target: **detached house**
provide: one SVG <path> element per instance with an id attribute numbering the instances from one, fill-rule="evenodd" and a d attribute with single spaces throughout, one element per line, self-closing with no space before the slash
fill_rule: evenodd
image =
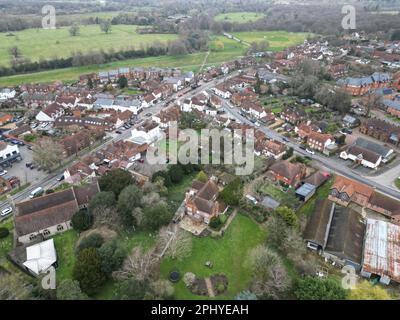
<path id="1" fill-rule="evenodd" d="M 214 181 L 210 179 L 205 183 L 198 181 L 194 181 L 188 192 L 186 193 L 185 204 L 185 212 L 194 222 L 198 223 L 202 223 L 209 224 L 212 218 L 220 214 L 219 209 L 220 211 L 219 204 L 217 199 L 219 192 L 218 187 Z"/>
<path id="2" fill-rule="evenodd" d="M 281 160 L 276 162 L 269 168 L 268 173 L 272 180 L 280 182 L 290 186 L 295 187 L 299 185 L 306 172 L 306 168 L 303 164 L 297 163 L 291 163 L 285 160 Z"/>
<path id="3" fill-rule="evenodd" d="M 303 110 L 296 107 L 292 107 L 288 106 L 284 107 L 281 113 L 281 118 L 285 120 L 285 121 L 295 125 L 307 119 L 307 113 Z"/>
<path id="4" fill-rule="evenodd" d="M 41 111 L 36 115 L 36 120 L 40 121 L 41 122 L 53 122 L 58 118 L 64 115 L 65 114 L 65 110 L 64 109 L 60 104 L 56 103 L 53 103 Z"/>
<path id="5" fill-rule="evenodd" d="M 334 144 L 334 138 L 329 134 L 324 134 L 313 131 L 308 135 L 307 139 L 307 143 L 311 149 L 317 150 L 324 153 L 328 146 L 330 146 Z"/>

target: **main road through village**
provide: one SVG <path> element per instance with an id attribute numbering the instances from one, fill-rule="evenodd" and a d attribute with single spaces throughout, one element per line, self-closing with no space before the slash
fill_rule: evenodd
<path id="1" fill-rule="evenodd" d="M 400 193 L 390 186 L 381 184 L 376 176 L 373 180 L 366 176 L 362 176 L 346 166 L 332 158 L 318 154 L 312 155 L 303 150 L 296 144 L 292 142 L 283 141 L 283 136 L 268 127 L 262 125 L 257 128 L 266 134 L 267 137 L 284 143 L 293 148 L 297 154 L 309 156 L 316 163 L 320 164 L 327 169 L 370 186 L 387 195 L 400 199 Z M 228 76 L 222 76 L 206 83 L 200 83 L 196 89 L 176 93 L 165 101 L 162 101 L 147 109 L 138 116 L 139 119 L 145 119 L 148 113 L 154 114 L 171 102 L 178 100 L 182 101 L 195 95 L 202 91 L 207 91 L 229 78 L 237 75 L 239 71 L 235 71 Z M 44 189 L 52 188 L 58 184 L 57 178 L 61 176 L 66 168 L 62 168 L 51 174 L 17 194 L 11 196 L 12 202 L 16 203 L 27 199 L 32 190 L 40 186 Z M 254 126 L 252 122 L 241 115 L 236 107 L 231 108 L 225 99 L 223 105 L 223 110 L 231 116 L 244 123 Z M 122 134 L 108 133 L 110 139 L 96 148 L 93 152 L 102 148 L 108 144 L 121 140 L 129 138 L 130 134 L 130 130 L 125 130 Z M 289 80 L 285 76 L 271 73 L 271 77 L 283 81 Z M 10 205 L 11 199 L 0 203 L 0 210 Z"/>

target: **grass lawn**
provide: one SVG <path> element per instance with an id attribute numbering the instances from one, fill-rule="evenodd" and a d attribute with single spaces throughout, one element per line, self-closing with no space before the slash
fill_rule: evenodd
<path id="1" fill-rule="evenodd" d="M 216 299 L 232 299 L 239 292 L 248 288 L 249 283 L 251 279 L 251 273 L 248 266 L 245 263 L 246 257 L 250 250 L 260 244 L 264 243 L 266 239 L 266 231 L 246 216 L 238 214 L 232 222 L 222 239 L 214 239 L 210 237 L 201 238 L 193 237 L 193 247 L 191 256 L 182 261 L 174 260 L 167 258 L 162 261 L 160 270 L 162 278 L 167 279 L 170 271 L 174 269 L 178 269 L 182 277 L 187 272 L 192 272 L 198 276 L 205 277 L 218 273 L 224 273 L 228 278 L 228 290 L 226 294 L 217 296 Z M 193 295 L 186 287 L 182 280 L 175 284 L 175 299 L 204 299 L 208 297 Z M 205 262 L 209 260 L 213 262 L 213 268 L 211 269 L 205 266 Z"/>
<path id="2" fill-rule="evenodd" d="M 333 176 L 330 180 L 326 181 L 324 185 L 317 190 L 317 191 L 312 198 L 307 201 L 298 211 L 298 216 L 307 215 L 305 216 L 310 216 L 314 211 L 316 200 L 321 199 L 327 199 L 330 192 L 330 189 L 333 183 L 334 179 L 334 177 Z"/>
<path id="3" fill-rule="evenodd" d="M 201 53 L 190 54 L 182 56 L 164 56 L 132 59 L 97 65 L 65 68 L 33 73 L 23 74 L 0 78 L 0 86 L 14 86 L 26 83 L 50 83 L 58 80 L 66 82 L 73 82 L 78 80 L 80 75 L 90 73 L 109 70 L 114 68 L 125 67 L 179 67 L 186 71 L 197 71 L 200 67 L 204 59 L 205 52 L 199 52 Z M 210 63 L 216 63 L 219 58 L 214 56 Z M 225 61 L 221 58 L 220 62 Z"/>
<path id="4" fill-rule="evenodd" d="M 176 211 L 184 199 L 185 197 L 186 190 L 191 186 L 192 182 L 195 178 L 198 173 L 196 172 L 193 173 L 189 175 L 185 175 L 182 181 L 178 184 L 174 184 L 170 187 L 168 187 L 167 201 L 170 206 L 174 212 Z"/>
<path id="5" fill-rule="evenodd" d="M 6 254 L 7 256 L 8 252 L 12 250 L 13 246 L 13 236 L 12 231 L 14 227 L 12 218 L 9 218 L 0 223 L 0 228 L 6 228 L 9 230 L 10 234 L 5 238 L 0 239 L 0 264 L 4 263 L 6 259 Z"/>
<path id="6" fill-rule="evenodd" d="M 57 282 L 59 283 L 63 280 L 68 279 L 72 279 L 72 272 L 75 261 L 75 246 L 77 241 L 79 237 L 77 232 L 74 230 L 69 230 L 65 232 L 57 235 L 53 238 L 55 246 L 57 252 L 58 262 L 58 267 L 56 270 Z"/>
<path id="7" fill-rule="evenodd" d="M 395 179 L 395 184 L 398 189 L 400 189 L 400 177 Z"/>
<path id="8" fill-rule="evenodd" d="M 235 32 L 231 34 L 241 40 L 249 43 L 254 42 L 268 41 L 269 45 L 268 50 L 273 51 L 279 51 L 289 47 L 297 45 L 301 43 L 308 37 L 313 34 L 305 33 L 297 33 L 282 31 L 252 31 L 248 32 Z"/>
<path id="9" fill-rule="evenodd" d="M 271 183 L 268 182 L 261 187 L 261 192 L 272 197 L 274 199 L 278 201 L 282 201 L 282 199 L 284 199 L 286 195 L 285 192 L 284 192 L 277 187 L 275 186 Z"/>
<path id="10" fill-rule="evenodd" d="M 19 48 L 23 56 L 37 62 L 41 58 L 45 59 L 55 57 L 71 57 L 75 51 L 89 52 L 90 50 L 97 51 L 101 49 L 107 50 L 112 49 L 117 50 L 130 47 L 135 48 L 158 41 L 166 43 L 169 40 L 173 40 L 179 37 L 174 34 L 138 34 L 136 31 L 137 26 L 125 25 L 113 25 L 110 33 L 108 35 L 101 31 L 99 25 L 80 26 L 80 34 L 76 36 L 71 36 L 68 27 L 53 29 L 28 29 L 17 32 L 13 32 L 11 37 L 8 33 L 0 33 L 0 66 L 8 66 L 10 59 L 9 49 L 15 46 Z"/>
<path id="11" fill-rule="evenodd" d="M 0 78 L 0 86 L 15 86 L 26 83 L 50 83 L 56 81 L 73 82 L 78 80 L 80 75 L 90 73 L 109 70 L 114 68 L 125 67 L 178 67 L 185 71 L 189 71 L 198 72 L 204 60 L 205 51 L 181 56 L 164 56 L 132 59 L 103 64 L 78 67 L 73 67 L 18 75 Z M 233 60 L 244 55 L 247 46 L 221 36 L 212 36 L 210 44 L 210 53 L 207 59 L 205 66 L 215 66 L 227 61 Z M 254 32 L 238 33 L 247 36 L 254 34 L 258 37 L 259 41 L 263 40 L 264 35 L 270 43 L 270 50 L 280 50 L 301 42 L 306 38 L 307 33 L 299 33 L 277 32 Z M 111 34 L 98 36 L 111 37 L 114 32 L 117 33 L 117 29 L 121 26 L 115 26 Z M 137 35 L 137 37 L 150 36 L 156 37 L 160 35 Z M 126 47 L 130 44 L 124 42 L 122 46 Z M 279 34 L 281 35 L 278 42 L 276 39 Z M 2 53 L 0 48 L 0 63 Z M 72 50 L 67 50 L 67 55 Z M 123 27 L 133 27 L 131 26 L 122 26 Z M 99 27 L 97 26 L 88 26 L 91 27 Z"/>
<path id="12" fill-rule="evenodd" d="M 254 22 L 264 17 L 265 17 L 265 15 L 261 13 L 253 12 L 232 12 L 230 13 L 220 14 L 216 16 L 215 15 L 215 20 L 221 22 L 242 23 Z"/>

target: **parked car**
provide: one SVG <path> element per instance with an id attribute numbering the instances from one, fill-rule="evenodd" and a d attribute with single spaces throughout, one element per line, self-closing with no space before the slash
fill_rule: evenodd
<path id="1" fill-rule="evenodd" d="M 4 217 L 8 215 L 13 211 L 12 207 L 8 207 L 4 209 L 1 211 L 1 212 L 0 216 Z"/>
<path id="2" fill-rule="evenodd" d="M 3 169 L 0 169 L 0 176 L 3 176 L 8 173 L 8 171 Z"/>
<path id="3" fill-rule="evenodd" d="M 64 174 L 62 175 L 58 178 L 57 177 L 57 181 L 61 181 L 65 179 Z"/>
<path id="4" fill-rule="evenodd" d="M 308 148 L 306 148 L 306 152 L 313 155 L 316 153 L 314 151 Z"/>
<path id="5" fill-rule="evenodd" d="M 282 140 L 285 142 L 290 142 L 290 141 L 287 137 L 283 137 Z"/>
<path id="6" fill-rule="evenodd" d="M 31 168 L 32 164 L 31 162 L 28 162 L 25 164 L 27 168 Z"/>
<path id="7" fill-rule="evenodd" d="M 149 113 L 145 114 L 146 117 L 148 117 L 152 116 L 152 113 Z"/>
<path id="8" fill-rule="evenodd" d="M 123 134 L 122 133 L 120 130 L 116 130 L 115 133 L 119 134 Z"/>

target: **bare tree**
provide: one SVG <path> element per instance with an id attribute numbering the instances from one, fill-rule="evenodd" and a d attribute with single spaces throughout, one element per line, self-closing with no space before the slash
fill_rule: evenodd
<path id="1" fill-rule="evenodd" d="M 164 227 L 159 231 L 158 242 L 158 246 L 162 252 L 165 250 L 165 255 L 173 259 L 181 260 L 187 257 L 191 254 L 192 250 L 192 236 L 187 232 L 179 228 L 175 231 L 168 227 Z"/>
<path id="2" fill-rule="evenodd" d="M 258 246 L 250 252 L 249 262 L 253 273 L 252 291 L 258 295 L 266 295 L 274 299 L 279 298 L 279 295 L 284 292 L 290 287 L 291 283 L 290 279 L 287 274 L 284 266 L 280 258 L 277 254 L 266 247 Z"/>
<path id="3" fill-rule="evenodd" d="M 110 31 L 111 33 L 111 21 L 109 20 L 104 20 L 100 22 L 100 27 L 101 31 L 106 33 L 107 35 Z"/>
<path id="4" fill-rule="evenodd" d="M 21 51 L 20 50 L 17 46 L 14 46 L 9 49 L 9 52 L 14 59 L 18 59 L 21 55 Z"/>
<path id="5" fill-rule="evenodd" d="M 69 32 L 71 36 L 75 36 L 79 35 L 80 31 L 80 28 L 78 24 L 76 23 L 75 23 L 69 28 Z"/>
<path id="6" fill-rule="evenodd" d="M 154 255 L 152 250 L 145 251 L 139 246 L 133 249 L 131 253 L 126 259 L 123 264 L 122 269 L 113 273 L 113 277 L 117 279 L 122 280 L 133 278 L 136 280 L 141 281 L 145 280 L 151 277 L 156 268 L 158 263 L 158 259 Z"/>
<path id="7" fill-rule="evenodd" d="M 114 207 L 99 206 L 99 207 L 94 208 L 91 213 L 93 215 L 94 223 L 93 221 L 94 228 L 98 228 L 104 226 L 114 229 L 118 226 L 120 225 L 120 221 L 118 212 L 116 208 Z"/>
<path id="8" fill-rule="evenodd" d="M 63 147 L 59 143 L 52 140 L 48 138 L 44 138 L 37 143 L 33 148 L 33 161 L 39 166 L 49 171 L 50 171 L 57 165 L 61 165 L 63 156 Z"/>

